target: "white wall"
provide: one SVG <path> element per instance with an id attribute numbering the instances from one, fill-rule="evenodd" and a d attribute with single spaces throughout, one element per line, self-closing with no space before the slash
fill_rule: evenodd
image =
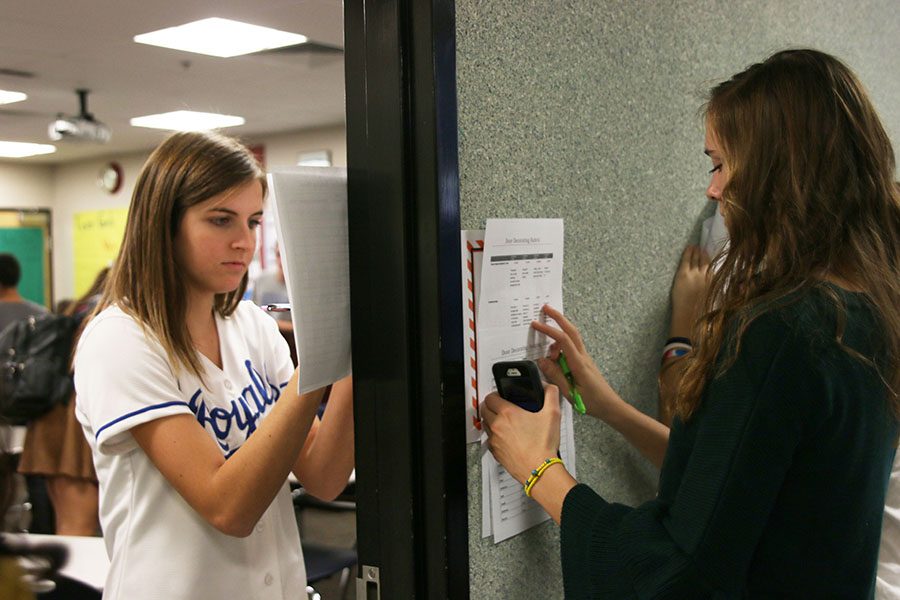
<path id="1" fill-rule="evenodd" d="M 43 207 L 52 209 L 52 227 L 54 242 L 53 272 L 55 300 L 74 296 L 73 219 L 78 212 L 128 206 L 135 180 L 149 152 L 121 155 L 51 166 L 40 166 L 0 163 L 0 207 Z M 265 145 L 266 162 L 269 169 L 296 164 L 298 153 L 319 150 L 329 150 L 335 166 L 346 166 L 346 142 L 343 124 L 322 128 L 246 139 L 248 143 Z M 96 183 L 98 173 L 111 159 L 119 162 L 123 168 L 123 186 L 116 194 L 109 194 L 101 190 Z"/>
<path id="2" fill-rule="evenodd" d="M 116 156 L 58 165 L 53 183 L 52 227 L 54 242 L 54 260 L 53 268 L 55 300 L 74 297 L 74 272 L 73 225 L 75 213 L 128 206 L 138 172 L 149 154 L 148 152 Z M 119 161 L 123 171 L 123 183 L 119 191 L 111 195 L 97 186 L 98 173 L 111 160 Z"/>
<path id="3" fill-rule="evenodd" d="M 270 136 L 260 140 L 266 146 L 266 165 L 268 169 L 297 165 L 298 154 L 320 150 L 330 150 L 333 166 L 346 166 L 346 134 L 344 124 L 304 131 L 300 135 L 293 133 Z"/>
<path id="4" fill-rule="evenodd" d="M 269 171 L 284 167 L 296 166 L 299 154 L 325 150 L 330 151 L 332 166 L 346 166 L 346 133 L 343 123 L 327 127 L 306 130 L 300 135 L 293 133 L 274 135 L 258 140 L 247 140 L 265 144 L 266 167 Z M 273 210 L 266 210 L 261 231 L 257 260 L 251 263 L 249 271 L 251 282 L 264 270 L 271 270 L 274 264 L 275 224 Z"/>
<path id="5" fill-rule="evenodd" d="M 51 208 L 53 203 L 53 177 L 54 167 L 43 165 L 30 165 L 11 163 L 0 163 L 0 208 Z"/>

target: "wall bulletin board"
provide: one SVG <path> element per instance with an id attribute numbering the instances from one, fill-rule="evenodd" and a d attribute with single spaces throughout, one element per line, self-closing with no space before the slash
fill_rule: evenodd
<path id="1" fill-rule="evenodd" d="M 47 305 L 45 281 L 45 267 L 44 253 L 45 249 L 44 232 L 41 228 L 33 227 L 16 227 L 14 228 L 0 228 L 0 252 L 13 254 L 18 259 L 22 271 L 22 275 L 18 288 L 20 294 L 25 298 L 38 304 Z"/>
<path id="2" fill-rule="evenodd" d="M 116 208 L 75 213 L 74 217 L 73 230 L 74 289 L 75 297 L 80 297 L 89 290 L 97 273 L 102 269 L 110 265 L 117 257 L 124 233 L 127 216 L 127 208 Z"/>

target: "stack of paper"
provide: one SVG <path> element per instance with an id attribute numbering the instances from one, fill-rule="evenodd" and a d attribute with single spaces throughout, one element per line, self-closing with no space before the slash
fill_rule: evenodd
<path id="1" fill-rule="evenodd" d="M 480 275 L 475 296 L 474 318 L 477 343 L 475 365 L 470 365 L 475 371 L 479 402 L 495 388 L 491 370 L 494 362 L 539 358 L 546 355 L 550 341 L 530 327 L 532 320 L 544 320 L 540 309 L 546 303 L 562 311 L 563 223 L 562 219 L 488 219 L 483 238 L 483 250 L 473 259 L 481 263 L 473 266 L 472 272 Z M 482 479 L 483 537 L 493 536 L 495 544 L 550 518 L 539 505 L 524 495 L 523 486 L 514 480 L 486 449 L 485 439 L 482 433 Z M 564 401 L 562 410 L 560 455 L 571 473 L 575 475 L 575 456 L 571 406 Z"/>
<path id="2" fill-rule="evenodd" d="M 290 304 L 300 372 L 300 392 L 307 392 L 331 384 L 351 373 L 348 227 L 346 183 L 346 169 L 336 167 L 297 167 L 289 170 L 279 170 L 268 174 L 270 197 L 275 207 L 277 228 Z"/>

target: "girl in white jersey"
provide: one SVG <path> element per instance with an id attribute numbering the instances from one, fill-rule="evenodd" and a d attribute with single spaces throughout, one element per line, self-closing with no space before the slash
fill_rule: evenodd
<path id="1" fill-rule="evenodd" d="M 354 464 L 351 383 L 346 379 L 335 384 L 322 422 L 315 415 L 324 391 L 298 395 L 298 377 L 275 323 L 250 302 L 241 302 L 264 208 L 265 177 L 252 155 L 235 140 L 209 133 L 178 133 L 165 140 L 149 158 L 136 182 L 123 244 L 97 313 L 81 336 L 75 359 L 76 411 L 92 449 L 100 487 L 100 519 L 111 564 L 103 595 L 110 600 L 237 598 L 271 599 L 304 598 L 306 582 L 300 542 L 287 481 L 291 471 L 314 496 L 333 499 L 344 487 Z"/>

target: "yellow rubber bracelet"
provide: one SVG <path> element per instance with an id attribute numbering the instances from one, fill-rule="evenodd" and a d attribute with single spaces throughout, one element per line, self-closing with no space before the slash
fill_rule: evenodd
<path id="1" fill-rule="evenodd" d="M 531 474 L 527 479 L 523 487 L 526 496 L 531 497 L 531 491 L 533 487 L 543 474 L 546 469 L 555 464 L 563 464 L 563 461 L 557 457 L 548 458 L 538 467 L 532 470 Z"/>
<path id="2" fill-rule="evenodd" d="M 540 467 L 532 472 L 532 476 L 526 481 L 525 490 L 526 496 L 530 497 L 532 488 L 537 482 L 543 474 L 546 469 L 557 463 L 562 464 L 562 460 L 558 458 L 553 458 L 551 459 L 546 459 L 544 463 L 542 463 Z"/>

